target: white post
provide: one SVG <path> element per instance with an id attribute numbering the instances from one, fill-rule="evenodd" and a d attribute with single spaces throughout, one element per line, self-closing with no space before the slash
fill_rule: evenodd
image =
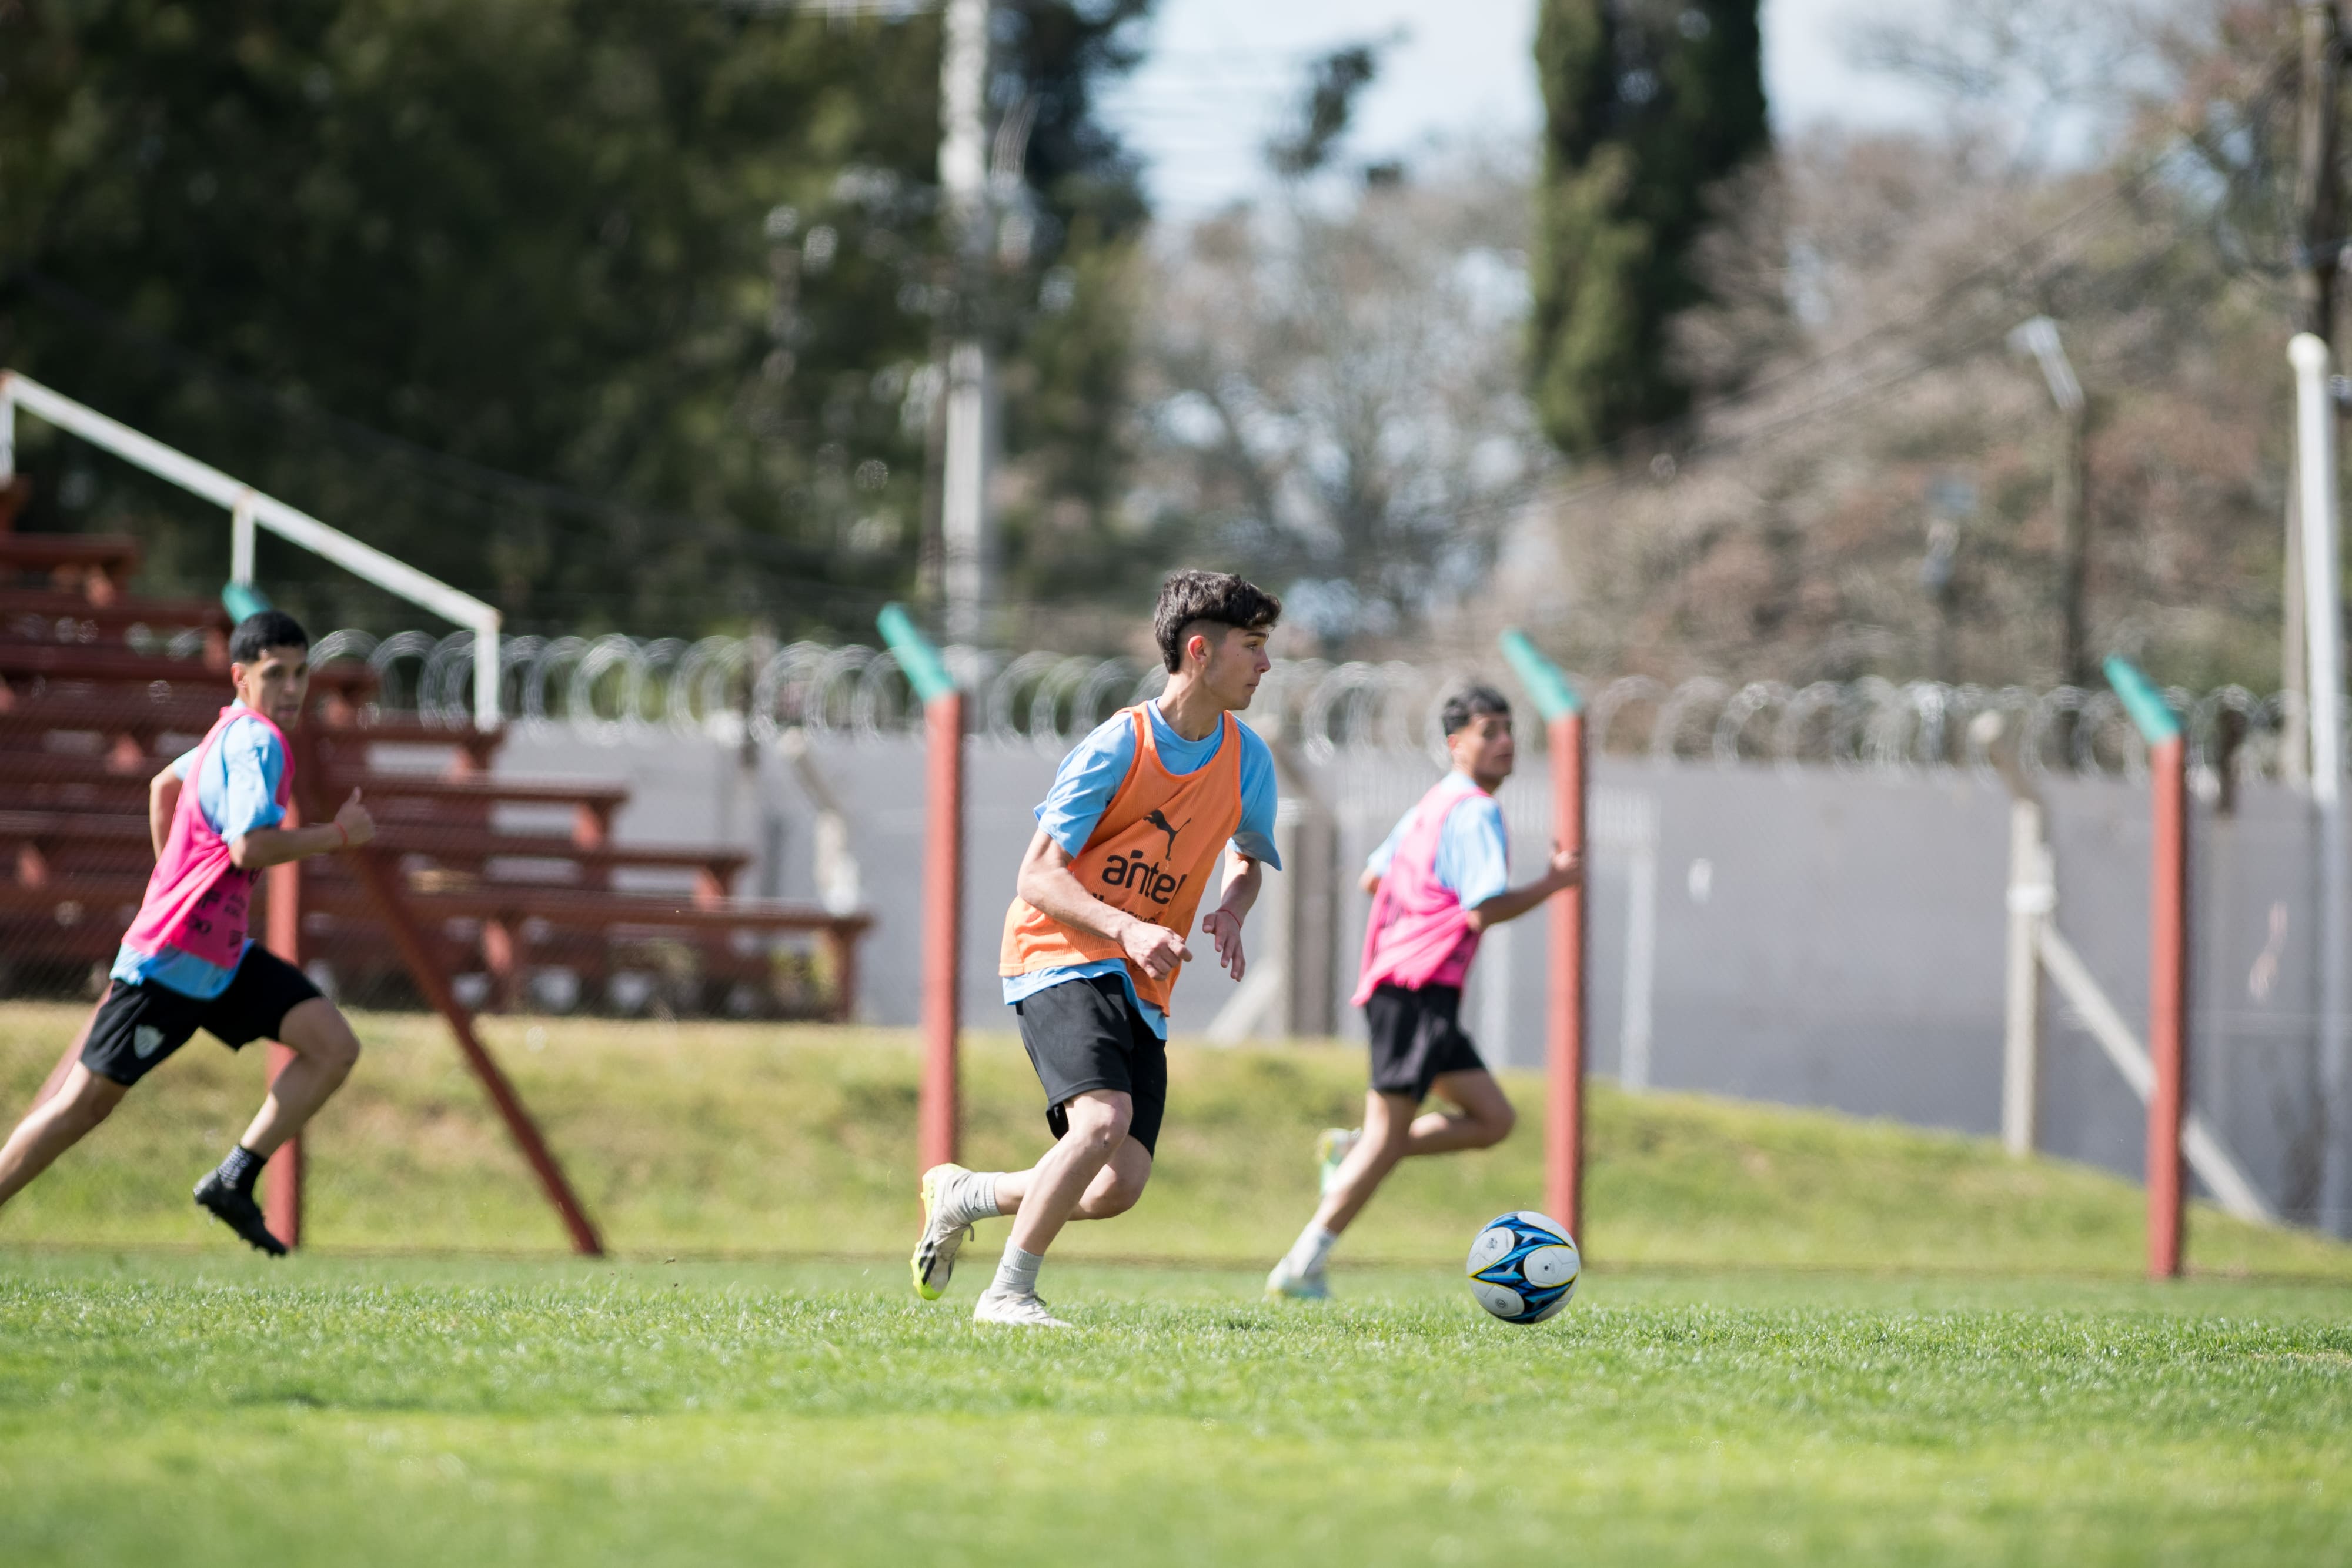
<path id="1" fill-rule="evenodd" d="M 2344 769 L 2342 630 L 2336 417 L 2326 383 L 2331 356 L 2326 342 L 2311 333 L 2298 333 L 2288 347 L 2297 382 L 2297 448 L 2305 593 L 2305 636 L 2308 658 L 2307 703 L 2312 796 L 2318 818 L 2320 905 L 2318 924 L 2320 1051 L 2324 1101 L 2321 1224 L 2338 1234 L 2352 1234 L 2352 1051 L 2347 1051 L 2347 938 L 2352 930 L 2352 888 L 2347 888 L 2342 778 Z"/>
<path id="2" fill-rule="evenodd" d="M 2051 858 L 2043 841 L 2042 808 L 2036 800 L 2021 797 L 2012 800 L 2010 870 L 2001 1124 L 2004 1146 L 2012 1158 L 2031 1155 L 2038 1142 L 2042 1009 L 2041 967 L 2037 951 L 2038 929 L 2055 909 L 2055 890 Z"/>
<path id="3" fill-rule="evenodd" d="M 2291 341 L 2288 351 L 2297 380 L 2297 446 L 2305 587 L 2305 612 L 2309 678 L 2308 704 L 2312 786 L 2315 800 L 2326 807 L 2340 801 L 2343 766 L 2341 624 L 2339 570 L 2337 473 L 2333 409 L 2326 388 L 2330 354 L 2326 344 L 2314 334 L 2301 333 Z"/>
<path id="4" fill-rule="evenodd" d="M 247 491 L 239 496 L 232 507 L 232 557 L 230 578 L 232 583 L 248 587 L 254 582 L 256 528 L 252 492 Z"/>
<path id="5" fill-rule="evenodd" d="M 14 445 L 16 421 L 16 402 L 15 377 L 13 372 L 0 371 L 0 481 L 5 481 L 14 477 Z"/>
<path id="6" fill-rule="evenodd" d="M 944 631 L 950 643 L 976 644 L 983 635 L 989 559 L 989 379 L 991 372 L 985 345 L 973 332 L 970 316 L 987 244 L 987 152 L 984 119 L 991 0 L 947 0 L 941 62 L 940 175 L 958 262 L 958 336 L 950 348 L 944 412 L 945 430 L 940 520 L 946 609 Z"/>
<path id="7" fill-rule="evenodd" d="M 492 611 L 475 623 L 475 721 L 479 729 L 498 728 L 501 716 L 501 618 Z"/>

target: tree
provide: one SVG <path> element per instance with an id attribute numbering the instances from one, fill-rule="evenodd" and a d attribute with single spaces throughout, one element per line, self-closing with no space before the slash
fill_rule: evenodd
<path id="1" fill-rule="evenodd" d="M 938 22 L 645 0 L 231 0 L 197 11 L 158 0 L 0 0 L 0 358 L 499 603 L 520 627 L 626 622 L 668 632 L 763 619 L 784 630 L 851 630 L 912 581 L 929 408 L 924 392 L 942 274 L 936 198 Z M 1039 0 L 1006 11 L 1029 31 L 1004 45 L 1001 86 L 1034 102 L 1027 178 L 1041 221 L 1000 270 L 1010 332 L 1024 333 L 1076 230 L 1116 235 L 1141 216 L 1132 166 L 1091 114 L 1090 83 L 1128 58 L 1118 38 L 1147 0 L 1086 6 Z M 163 580 L 202 591 L 219 584 L 226 536 L 217 516 L 55 439 L 24 448 L 40 487 L 34 527 L 129 527 L 149 537 Z M 265 581 L 321 621 L 409 617 L 304 557 L 264 551 Z"/>
<path id="2" fill-rule="evenodd" d="M 1666 358 L 1666 321 L 1706 298 L 1689 253 L 1706 221 L 1708 192 L 1767 147 L 1769 136 L 1760 63 L 1759 0 L 1543 0 L 1534 51 L 1547 110 L 1534 246 L 1530 381 L 1546 434 L 1566 454 L 1589 455 L 1634 430 L 1671 418 L 1685 407 L 1688 393 Z"/>
<path id="3" fill-rule="evenodd" d="M 1408 630 L 1486 578 L 1499 536 L 1542 475 L 1542 455 L 1523 388 L 1525 179 L 1508 167 L 1466 161 L 1411 181 L 1382 177 L 1338 205 L 1301 199 L 1264 213 L 1244 209 L 1196 224 L 1154 274 L 1149 308 L 1143 525 L 1188 536 L 1197 553 L 1281 583 L 1297 621 L 1334 647 L 1352 638 Z"/>

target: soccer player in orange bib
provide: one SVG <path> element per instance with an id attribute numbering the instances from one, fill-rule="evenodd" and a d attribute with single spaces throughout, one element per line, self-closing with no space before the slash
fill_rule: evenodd
<path id="1" fill-rule="evenodd" d="M 1045 1094 L 1054 1148 L 1026 1172 L 973 1172 L 950 1164 L 931 1167 L 920 1180 L 924 1226 L 911 1261 L 915 1290 L 927 1301 L 940 1296 L 975 1220 L 1007 1214 L 1014 1222 L 994 1280 L 975 1303 L 975 1322 L 1066 1328 L 1036 1297 L 1042 1257 L 1067 1220 L 1109 1218 L 1133 1207 L 1147 1183 L 1166 1101 L 1165 1039 L 1170 998 L 1181 967 L 1194 956 L 1185 939 L 1230 844 L 1237 866 L 1199 928 L 1235 982 L 1244 974 L 1242 925 L 1258 894 L 1263 863 L 1280 869 L 1273 841 L 1277 793 L 1273 759 L 1265 743 L 1232 716 L 1247 706 L 1271 663 L 1265 647 L 1281 602 L 1237 576 L 1187 570 L 1165 580 L 1154 613 L 1154 634 L 1170 677 L 1160 697 L 1115 714 L 1066 757 L 1043 805 L 1004 924 L 999 972 Z"/>

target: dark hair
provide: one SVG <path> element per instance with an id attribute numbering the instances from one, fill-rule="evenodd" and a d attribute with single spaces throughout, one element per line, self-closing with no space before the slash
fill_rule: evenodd
<path id="1" fill-rule="evenodd" d="M 267 649 L 289 646 L 308 649 L 310 640 L 302 626 L 289 614 L 274 609 L 258 612 L 237 623 L 229 641 L 229 658 L 234 663 L 250 663 L 259 658 Z"/>
<path id="2" fill-rule="evenodd" d="M 1277 622 L 1282 608 L 1280 599 L 1235 575 L 1195 570 L 1183 570 L 1172 573 L 1163 581 L 1155 609 L 1153 632 L 1166 668 L 1172 674 L 1181 668 L 1183 645 L 1191 625 L 1204 621 L 1245 630 L 1266 631 Z"/>
<path id="3" fill-rule="evenodd" d="M 1509 718 L 1512 712 L 1507 699 L 1493 687 L 1483 685 L 1473 685 L 1449 696 L 1441 709 L 1441 721 L 1444 734 L 1449 737 L 1470 724 L 1475 717 L 1493 715 Z"/>

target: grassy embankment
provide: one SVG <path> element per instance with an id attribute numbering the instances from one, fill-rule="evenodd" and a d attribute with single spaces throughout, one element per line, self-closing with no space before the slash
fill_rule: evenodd
<path id="1" fill-rule="evenodd" d="M 910 1240 L 916 1060 L 911 1037 L 898 1031 L 490 1019 L 484 1032 L 525 1092 L 614 1247 L 624 1253 L 892 1257 Z M 1667 1094 L 1629 1099 L 1600 1084 L 1592 1106 L 1587 1249 L 1601 1266 L 1782 1267 L 2000 1274 L 2136 1275 L 2143 1254 L 2138 1189 L 2105 1173 L 2051 1160 L 2011 1163 L 1990 1142 L 1804 1112 Z M 313 1138 L 309 1237 L 319 1249 L 561 1250 L 563 1237 L 434 1019 L 383 1014 L 357 1020 L 370 1049 L 352 1084 L 324 1113 Z M 1273 1051 L 1175 1050 L 1171 1115 L 1151 1190 L 1130 1216 L 1069 1232 L 1066 1254 L 1236 1264 L 1272 1259 L 1312 1207 L 1311 1140 L 1318 1127 L 1356 1118 L 1363 1068 L 1354 1050 L 1308 1044 Z M 186 1188 L 240 1131 L 259 1093 L 259 1052 L 233 1057 L 202 1035 L 141 1087 L 109 1124 L 0 1216 L 0 1244 L 229 1246 L 186 1201 Z M 1484 1218 L 1541 1201 L 1539 1084 L 1523 1076 L 1510 1082 L 1525 1117 L 1516 1136 L 1493 1153 L 1406 1165 L 1348 1241 L 1345 1260 L 1432 1265 L 1454 1260 Z M 967 1162 L 982 1167 L 1026 1164 L 1044 1145 L 1034 1081 L 1015 1041 L 982 1034 L 967 1053 Z M 2352 1281 L 2352 1251 L 2305 1233 L 2244 1226 L 2201 1206 L 2192 1212 L 2189 1257 L 2200 1271 Z M 0 1006 L 0 1115 L 24 1105 L 79 1021 L 79 1008 Z"/>

